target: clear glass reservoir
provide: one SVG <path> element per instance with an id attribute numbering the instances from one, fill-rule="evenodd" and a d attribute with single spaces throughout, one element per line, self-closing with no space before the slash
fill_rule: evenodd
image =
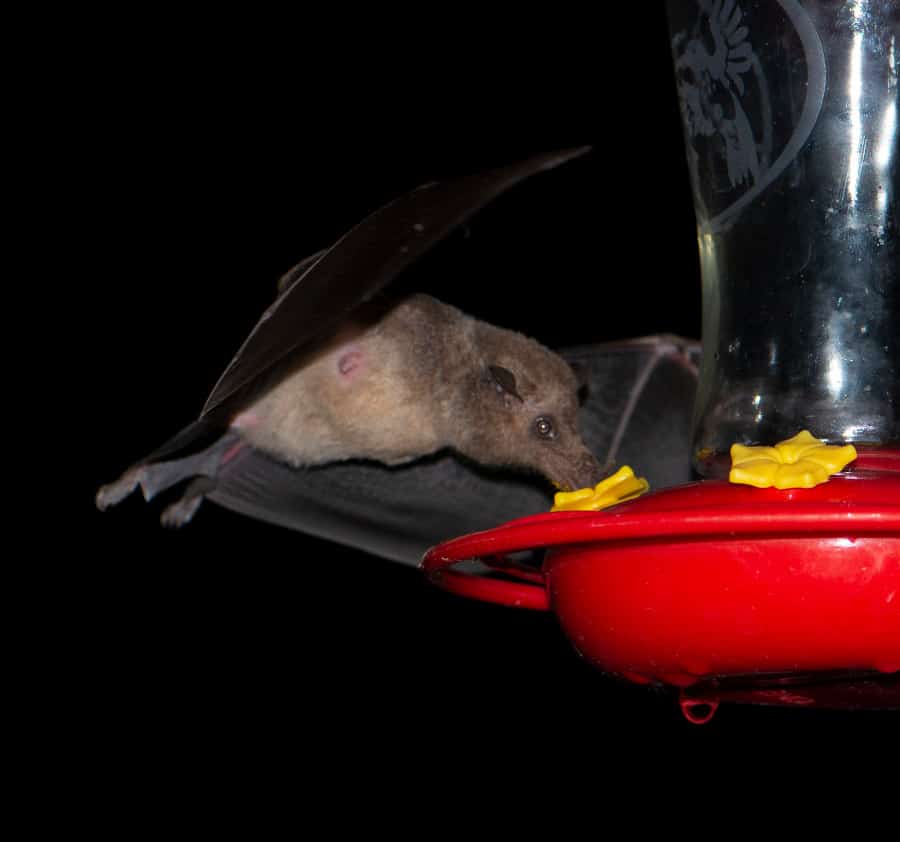
<path id="1" fill-rule="evenodd" d="M 805 429 L 825 441 L 900 448 L 900 278 L 897 182 L 898 69 L 900 65 L 900 4 L 894 0 L 667 0 L 673 54 L 696 211 L 703 289 L 703 364 L 695 412 L 694 467 L 707 477 L 724 471 L 731 443 L 772 444 Z"/>

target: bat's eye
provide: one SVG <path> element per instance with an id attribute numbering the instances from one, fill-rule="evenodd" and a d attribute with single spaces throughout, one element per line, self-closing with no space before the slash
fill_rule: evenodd
<path id="1" fill-rule="evenodd" d="M 546 439 L 553 439 L 556 435 L 556 430 L 551 418 L 544 416 L 539 416 L 534 423 L 534 432 L 540 437 Z"/>

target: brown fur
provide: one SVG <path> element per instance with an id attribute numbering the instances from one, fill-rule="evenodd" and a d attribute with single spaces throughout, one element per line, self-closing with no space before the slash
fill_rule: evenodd
<path id="1" fill-rule="evenodd" d="M 584 445 L 577 430 L 577 384 L 573 371 L 560 357 L 523 335 L 488 325 L 430 297 L 413 294 L 371 322 L 358 322 L 345 328 L 314 356 L 279 382 L 235 419 L 233 424 L 251 444 L 298 467 L 362 457 L 396 465 L 448 447 L 480 463 L 536 471 L 562 487 L 581 487 L 599 481 L 601 469 Z M 515 377 L 516 390 L 511 395 L 491 374 L 491 366 L 500 366 Z M 550 439 L 540 437 L 533 426 L 539 416 L 552 419 L 556 436 Z"/>

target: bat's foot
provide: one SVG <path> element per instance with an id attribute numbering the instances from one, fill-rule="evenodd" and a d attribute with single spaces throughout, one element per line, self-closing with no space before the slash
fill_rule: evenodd
<path id="1" fill-rule="evenodd" d="M 161 524 L 167 528 L 180 528 L 192 520 L 202 503 L 205 495 L 215 487 L 215 481 L 208 477 L 197 477 L 189 483 L 181 499 L 165 508 L 160 517 Z"/>
<path id="2" fill-rule="evenodd" d="M 118 504 L 133 492 L 140 482 L 142 475 L 142 468 L 138 467 L 128 470 L 115 482 L 102 486 L 96 494 L 95 501 L 97 508 L 102 511 Z"/>
<path id="3" fill-rule="evenodd" d="M 160 522 L 164 527 L 174 529 L 180 528 L 189 522 L 200 507 L 203 501 L 203 496 L 202 495 L 189 499 L 182 499 L 175 503 L 170 505 L 164 509 L 160 516 Z"/>

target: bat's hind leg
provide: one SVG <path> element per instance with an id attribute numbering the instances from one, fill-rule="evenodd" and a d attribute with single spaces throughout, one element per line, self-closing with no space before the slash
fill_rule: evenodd
<path id="1" fill-rule="evenodd" d="M 206 495 L 215 488 L 216 482 L 212 477 L 201 476 L 194 479 L 189 483 L 181 499 L 165 508 L 160 517 L 161 524 L 168 528 L 180 528 L 190 521 L 196 513 Z"/>
<path id="2" fill-rule="evenodd" d="M 182 498 L 167 507 L 161 515 L 162 525 L 169 527 L 179 527 L 190 521 L 199 508 L 205 495 L 215 488 L 216 477 L 221 466 L 228 462 L 244 444 L 236 433 L 228 432 L 206 449 L 181 458 L 168 461 L 139 464 L 129 469 L 116 481 L 100 488 L 96 495 L 96 505 L 101 511 L 119 503 L 140 486 L 145 500 L 149 501 L 158 494 L 185 481 L 189 481 Z"/>

